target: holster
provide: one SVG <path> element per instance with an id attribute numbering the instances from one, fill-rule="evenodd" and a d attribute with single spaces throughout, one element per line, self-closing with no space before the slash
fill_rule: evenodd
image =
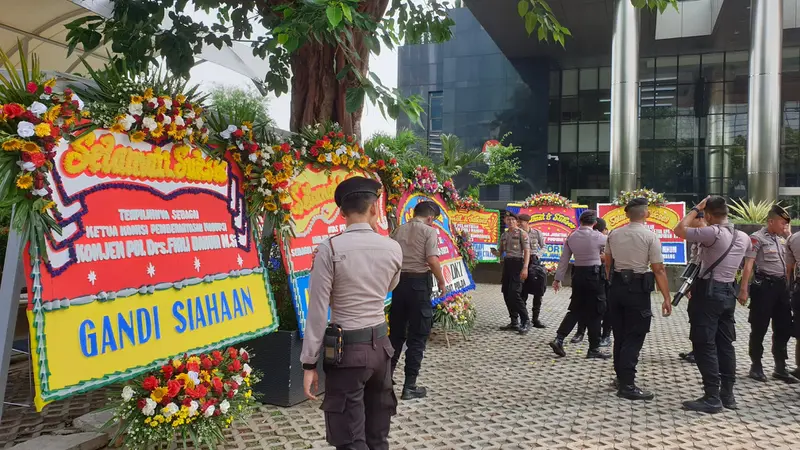
<path id="1" fill-rule="evenodd" d="M 800 292 L 800 281 L 798 280 L 794 280 L 791 285 L 790 290 L 791 293 L 794 294 Z"/>
<path id="2" fill-rule="evenodd" d="M 627 270 L 622 270 L 619 272 L 619 277 L 621 280 L 623 285 L 630 286 L 633 282 L 634 277 L 634 273 L 633 270 L 631 270 L 625 269 Z"/>
<path id="3" fill-rule="evenodd" d="M 323 359 L 324 364 L 335 366 L 339 365 L 341 363 L 343 356 L 343 329 L 337 324 L 331 323 L 326 329 L 323 341 L 324 356 Z"/>

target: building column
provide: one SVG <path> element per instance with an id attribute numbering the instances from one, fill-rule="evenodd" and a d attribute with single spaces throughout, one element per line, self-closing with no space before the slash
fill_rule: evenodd
<path id="1" fill-rule="evenodd" d="M 778 197 L 781 129 L 782 117 L 781 89 L 782 47 L 783 25 L 782 15 L 783 9 L 782 0 L 751 0 L 751 33 L 748 132 L 747 148 L 748 198 L 757 201 L 776 201 Z"/>
<path id="2" fill-rule="evenodd" d="M 725 132 L 724 123 L 724 89 L 722 81 L 722 74 L 712 77 L 711 90 L 708 94 L 708 101 L 710 105 L 707 116 L 707 130 L 706 134 L 707 152 L 707 193 L 715 195 L 727 195 L 729 179 L 731 175 L 730 149 L 724 146 L 724 136 Z"/>
<path id="3" fill-rule="evenodd" d="M 638 134 L 639 106 L 639 54 L 640 12 L 632 5 L 630 0 L 616 0 L 612 44 L 610 136 L 610 184 L 609 195 L 612 200 L 623 190 L 631 190 L 636 188 L 639 169 L 639 138 Z"/>

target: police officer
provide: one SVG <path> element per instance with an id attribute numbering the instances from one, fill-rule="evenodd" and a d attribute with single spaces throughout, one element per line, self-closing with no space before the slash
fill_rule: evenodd
<path id="1" fill-rule="evenodd" d="M 691 289 L 691 298 L 688 305 L 690 325 L 690 339 L 693 345 L 694 356 L 703 381 L 704 395 L 696 400 L 683 402 L 684 409 L 714 414 L 726 409 L 737 409 L 733 388 L 735 380 L 736 361 L 733 343 L 735 339 L 735 323 L 736 291 L 734 287 L 736 273 L 750 247 L 746 234 L 736 230 L 728 221 L 728 208 L 723 197 L 715 196 L 704 199 L 685 216 L 674 230 L 676 235 L 690 242 L 699 244 L 702 249 L 698 257 L 700 272 Z M 690 228 L 700 213 L 705 213 L 705 218 L 709 226 Z"/>
<path id="2" fill-rule="evenodd" d="M 525 334 L 531 329 L 527 310 L 522 298 L 522 291 L 523 285 L 528 276 L 528 268 L 530 256 L 530 246 L 528 242 L 528 235 L 518 225 L 518 217 L 512 212 L 506 211 L 504 220 L 507 230 L 501 235 L 499 250 L 493 248 L 491 252 L 497 256 L 503 255 L 502 290 L 511 321 L 509 325 L 503 326 L 500 330 L 512 330 L 517 331 L 521 334 Z M 522 321 L 517 323 L 518 318 Z"/>
<path id="3" fill-rule="evenodd" d="M 772 351 L 775 362 L 773 377 L 790 384 L 799 382 L 786 370 L 787 346 L 791 332 L 791 308 L 786 275 L 787 271 L 785 251 L 789 230 L 790 216 L 784 208 L 774 205 L 768 215 L 767 226 L 751 235 L 752 249 L 747 252 L 738 299 L 743 306 L 746 302 L 748 295 L 748 284 L 755 268 L 755 274 L 750 291 L 751 298 L 749 320 L 751 327 L 749 346 L 749 354 L 752 362 L 749 377 L 758 381 L 767 382 L 762 365 L 763 341 L 771 320 L 773 328 L 773 340 Z"/>
<path id="4" fill-rule="evenodd" d="M 603 315 L 602 319 L 600 347 L 608 347 L 611 343 L 611 327 L 609 309 L 606 307 L 606 311 Z M 569 343 L 576 344 L 583 341 L 586 329 L 586 324 L 579 320 L 577 331 Z M 598 217 L 593 229 L 607 236 L 609 232 L 607 225 L 604 219 Z M 610 284 L 605 280 L 605 288 L 606 298 L 608 300 Z M 601 273 L 603 276 L 604 281 L 605 279 L 605 266 L 601 258 Z"/>
<path id="5" fill-rule="evenodd" d="M 792 235 L 787 242 L 786 260 L 787 266 L 787 276 L 791 282 L 791 302 L 793 317 L 792 335 L 797 339 L 795 353 L 796 369 L 790 373 L 796 378 L 800 378 L 800 281 L 797 276 L 797 263 L 800 258 L 800 232 Z"/>
<path id="6" fill-rule="evenodd" d="M 341 450 L 387 449 L 391 418 L 395 414 L 397 403 L 391 381 L 391 359 L 393 349 L 388 337 L 384 311 L 384 299 L 399 281 L 403 256 L 400 244 L 375 232 L 381 206 L 378 201 L 381 185 L 376 181 L 361 177 L 354 177 L 339 183 L 333 197 L 348 225 L 344 232 L 321 243 L 317 248 L 310 275 L 308 314 L 305 329 L 301 360 L 304 369 L 304 393 L 310 399 L 315 400 L 314 392 L 318 392 L 318 376 L 316 367 L 322 345 L 325 341 L 325 397 L 322 405 L 325 415 L 327 442 Z M 330 307 L 331 325 L 326 329 Z M 332 344 L 340 339 L 341 347 Z"/>
<path id="7" fill-rule="evenodd" d="M 556 337 L 549 345 L 560 358 L 566 355 L 563 346 L 564 339 L 580 320 L 587 324 L 589 339 L 589 348 L 586 358 L 606 359 L 611 356 L 599 350 L 600 338 L 600 320 L 606 309 L 605 283 L 601 271 L 600 255 L 606 243 L 606 236 L 592 228 L 597 219 L 594 210 L 586 210 L 579 216 L 580 227 L 568 237 L 563 247 L 553 287 L 556 292 L 560 291 L 562 281 L 570 264 L 570 259 L 574 255 L 575 261 L 572 273 L 572 293 L 569 310 L 558 329 Z"/>
<path id="8" fill-rule="evenodd" d="M 701 246 L 699 242 L 691 242 L 689 250 L 689 264 L 694 264 L 696 265 L 700 263 L 699 257 L 701 252 Z M 704 217 L 704 212 L 701 211 L 696 213 L 695 217 L 687 227 L 690 228 L 701 228 L 707 226 Z M 696 362 L 693 350 L 685 353 L 679 353 L 679 357 L 686 362 L 694 365 Z M 691 294 L 691 290 L 688 294 L 690 300 Z"/>
<path id="9" fill-rule="evenodd" d="M 654 398 L 654 393 L 636 387 L 635 377 L 639 354 L 650 327 L 652 316 L 650 297 L 656 283 L 663 297 L 662 312 L 667 317 L 671 312 L 671 304 L 669 291 L 660 243 L 657 236 L 646 227 L 645 221 L 649 216 L 647 199 L 637 198 L 629 201 L 624 210 L 631 223 L 609 233 L 605 253 L 605 264 L 608 277 L 611 281 L 609 306 L 611 310 L 611 317 L 614 336 L 614 366 L 617 377 L 618 396 L 631 400 L 649 400 Z"/>
<path id="10" fill-rule="evenodd" d="M 534 328 L 547 328 L 539 319 L 541 309 L 543 296 L 546 291 L 547 277 L 546 271 L 541 264 L 541 258 L 544 247 L 544 237 L 542 232 L 530 226 L 531 215 L 521 214 L 518 217 L 520 226 L 523 230 L 528 233 L 528 239 L 530 247 L 529 276 L 524 284 L 522 293 L 523 301 L 527 306 L 527 299 L 528 295 L 533 295 L 532 309 L 530 320 Z"/>
<path id="11" fill-rule="evenodd" d="M 394 230 L 391 237 L 399 243 L 403 251 L 402 271 L 399 283 L 392 293 L 392 305 L 389 313 L 390 339 L 395 351 L 392 361 L 392 374 L 398 362 L 405 343 L 407 346 L 405 364 L 405 380 L 401 398 L 405 400 L 426 397 L 426 389 L 416 384 L 428 337 L 431 332 L 433 311 L 431 301 L 433 285 L 431 276 L 435 276 L 440 290 L 445 290 L 446 286 L 438 256 L 438 232 L 433 226 L 433 222 L 441 213 L 439 206 L 433 201 L 424 201 L 417 204 L 414 209 L 414 218 Z"/>

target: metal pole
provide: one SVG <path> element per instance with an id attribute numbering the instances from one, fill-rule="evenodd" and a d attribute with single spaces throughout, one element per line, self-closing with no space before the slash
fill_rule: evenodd
<path id="1" fill-rule="evenodd" d="M 640 12 L 632 5 L 630 0 L 617 0 L 615 11 L 612 44 L 611 90 L 610 136 L 611 140 L 610 150 L 610 197 L 614 200 L 621 190 L 631 190 L 636 188 L 639 168 L 638 146 L 639 92 L 639 54 Z"/>
<path id="2" fill-rule="evenodd" d="M 22 236 L 11 227 L 8 239 L 0 289 L 0 329 L 6 329 L 3 343 L 0 347 L 0 418 L 2 418 L 3 410 L 3 403 L 7 386 L 10 360 L 15 331 L 16 319 L 21 291 L 24 284 L 24 271 L 22 265 Z"/>
<path id="3" fill-rule="evenodd" d="M 751 0 L 751 33 L 748 132 L 747 151 L 748 197 L 756 201 L 777 201 L 778 197 L 781 129 L 782 117 L 781 88 L 783 20 L 782 21 L 783 4 L 782 0 Z"/>

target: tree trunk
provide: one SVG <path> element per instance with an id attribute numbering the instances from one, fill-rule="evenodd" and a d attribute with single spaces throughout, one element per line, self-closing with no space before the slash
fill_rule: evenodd
<path id="1" fill-rule="evenodd" d="M 294 53 L 291 62 L 292 69 L 290 130 L 296 132 L 305 126 L 330 121 L 339 123 L 346 134 L 354 134 L 361 138 L 361 121 L 363 107 L 352 113 L 347 113 L 346 102 L 346 93 L 349 88 L 359 85 L 356 77 L 351 73 L 341 80 L 336 80 L 336 74 L 342 70 L 347 63 L 342 49 L 332 45 L 309 41 Z M 364 41 L 364 32 L 352 29 L 354 43 L 352 50 L 360 55 L 360 60 L 352 61 L 353 67 L 363 75 L 368 74 L 370 53 Z M 359 11 L 368 14 L 377 21 L 383 17 L 389 0 L 368 0 L 360 3 Z"/>

